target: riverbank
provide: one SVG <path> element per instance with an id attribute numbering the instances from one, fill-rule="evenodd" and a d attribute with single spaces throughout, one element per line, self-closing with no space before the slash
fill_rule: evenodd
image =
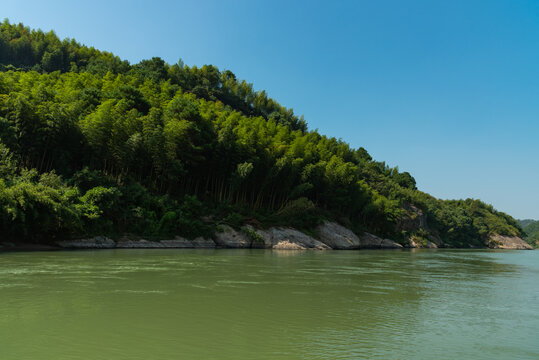
<path id="1" fill-rule="evenodd" d="M 99 249 L 130 248 L 256 248 L 283 250 L 346 250 L 379 249 L 426 248 L 432 248 L 447 247 L 440 239 L 435 242 L 428 241 L 421 243 L 411 240 L 404 245 L 390 239 L 385 239 L 366 232 L 359 236 L 350 230 L 334 222 L 326 222 L 316 228 L 314 237 L 292 228 L 280 227 L 273 227 L 266 229 L 257 229 L 248 225 L 238 229 L 224 225 L 220 226 L 212 238 L 199 237 L 194 239 L 189 239 L 178 236 L 172 239 L 166 239 L 154 241 L 132 236 L 124 236 L 115 240 L 105 236 L 58 241 L 51 245 L 24 243 L 0 243 L 0 251 L 41 251 L 67 249 Z M 521 239 L 516 237 L 493 235 L 484 248 L 503 249 L 534 250 L 531 246 Z"/>

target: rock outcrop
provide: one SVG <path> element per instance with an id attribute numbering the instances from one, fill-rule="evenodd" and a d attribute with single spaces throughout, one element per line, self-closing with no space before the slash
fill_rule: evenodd
<path id="1" fill-rule="evenodd" d="M 533 247 L 527 243 L 519 237 L 513 236 L 505 236 L 496 234 L 490 237 L 489 246 L 490 248 L 499 249 L 505 249 L 526 250 L 533 250 Z"/>
<path id="2" fill-rule="evenodd" d="M 398 249 L 403 248 L 403 246 L 390 239 L 383 239 L 375 235 L 365 232 L 359 239 L 361 249 Z"/>
<path id="3" fill-rule="evenodd" d="M 318 240 L 293 228 L 279 227 L 274 227 L 264 230 L 256 229 L 249 225 L 237 230 L 229 226 L 221 226 L 212 240 L 201 237 L 191 240 L 177 236 L 173 239 L 154 241 L 142 239 L 133 239 L 126 236 L 116 241 L 104 236 L 96 236 L 91 238 L 60 241 L 55 244 L 60 248 L 69 249 L 101 249 L 124 248 L 213 248 L 217 247 L 230 248 L 270 248 L 278 250 L 301 250 L 312 249 L 319 250 L 340 249 L 344 250 L 359 249 L 402 249 L 402 245 L 390 239 L 384 239 L 366 232 L 358 236 L 350 230 L 334 222 L 326 221 L 316 229 L 321 239 Z M 515 236 L 492 235 L 489 240 L 488 247 L 496 249 L 506 249 L 533 250 L 533 247 L 520 238 Z M 439 245 L 430 238 L 421 242 L 416 242 L 412 236 L 407 247 L 437 248 Z M 25 250 L 10 243 L 1 243 L 0 251 L 7 251 L 11 249 Z M 55 249 L 51 245 L 46 248 L 30 248 L 34 250 L 44 250 Z"/>
<path id="4" fill-rule="evenodd" d="M 0 252 L 19 251 L 45 251 L 58 250 L 59 247 L 52 245 L 44 244 L 26 243 L 22 243 L 16 242 L 18 243 L 6 242 L 0 242 Z"/>
<path id="5" fill-rule="evenodd" d="M 96 237 L 84 239 L 79 239 L 60 241 L 56 244 L 62 248 L 84 249 L 101 248 L 113 248 L 117 245 L 113 240 L 107 237 L 101 236 L 96 236 Z"/>
<path id="6" fill-rule="evenodd" d="M 343 249 L 341 250 L 360 249 L 360 240 L 358 236 L 350 230 L 336 223 L 326 221 L 316 229 L 319 233 L 320 241 L 327 245 L 333 249 Z"/>
<path id="7" fill-rule="evenodd" d="M 236 230 L 229 226 L 225 225 L 221 225 L 219 230 L 214 234 L 214 240 L 217 245 L 221 247 L 232 248 L 261 248 L 265 247 L 263 241 L 258 241 L 257 234 L 251 227 L 245 227 L 245 229 Z"/>
<path id="8" fill-rule="evenodd" d="M 266 231 L 268 235 L 263 239 L 268 239 L 271 243 L 273 249 L 288 250 L 302 250 L 306 249 L 327 250 L 331 249 L 329 246 L 297 230 L 291 228 L 273 227 Z"/>
<path id="9" fill-rule="evenodd" d="M 427 241 L 426 248 L 438 248 L 438 245 L 430 241 Z"/>
<path id="10" fill-rule="evenodd" d="M 408 241 L 410 242 L 405 246 L 411 248 L 433 248 L 444 247 L 444 244 L 437 231 L 429 228 L 427 215 L 419 208 L 409 203 L 404 203 L 403 206 L 405 212 L 396 226 L 395 230 L 398 232 L 405 232 L 409 234 Z M 422 232 L 421 237 L 426 238 L 427 240 L 418 241 L 413 238 L 417 232 Z"/>
<path id="11" fill-rule="evenodd" d="M 135 240 L 125 239 L 121 239 L 116 242 L 116 247 L 119 248 L 215 248 L 216 246 L 215 242 L 210 239 L 206 239 L 201 237 L 191 240 L 180 237 L 175 237 L 177 238 L 157 241 L 150 241 L 143 239 Z"/>
<path id="12" fill-rule="evenodd" d="M 409 232 L 414 231 L 420 229 L 428 229 L 427 220 L 427 215 L 423 213 L 421 209 L 413 205 L 408 203 L 404 203 L 403 206 L 405 212 L 398 222 L 396 226 L 396 231 L 405 231 Z"/>
<path id="13" fill-rule="evenodd" d="M 190 242 L 193 246 L 195 248 L 215 248 L 216 246 L 215 242 L 211 239 L 207 239 L 202 237 L 198 237 L 192 240 L 182 239 L 188 242 Z M 172 242 L 176 240 L 163 240 L 160 242 L 165 242 L 169 241 Z"/>
<path id="14" fill-rule="evenodd" d="M 219 231 L 215 233 L 213 239 L 206 239 L 201 237 L 191 240 L 180 237 L 168 240 L 152 241 L 144 239 L 133 239 L 126 236 L 116 241 L 106 237 L 101 236 L 85 239 L 78 239 L 58 242 L 57 245 L 62 248 L 86 249 L 95 248 L 213 248 L 217 247 L 230 248 L 270 248 L 278 250 L 303 250 L 310 249 L 319 250 L 342 249 L 390 249 L 403 248 L 400 244 L 388 239 L 383 239 L 371 234 L 366 233 L 360 238 L 350 230 L 336 223 L 326 221 L 316 229 L 320 235 L 320 241 L 293 228 L 279 227 L 273 227 L 265 230 L 255 229 L 250 225 L 238 230 L 226 225 L 220 226 Z"/>
<path id="15" fill-rule="evenodd" d="M 221 226 L 220 230 L 214 236 L 214 240 L 217 246 L 229 248 L 271 248 L 279 250 L 300 250 L 311 249 L 322 250 L 331 249 L 331 247 L 297 230 L 290 228 L 278 227 L 274 227 L 264 230 L 260 229 L 256 230 L 251 226 L 247 226 L 239 230 L 236 230 L 228 226 Z"/>
<path id="16" fill-rule="evenodd" d="M 201 237 L 191 240 L 179 237 L 174 239 L 157 241 L 151 241 L 143 239 L 131 239 L 124 237 L 117 241 L 115 241 L 109 238 L 100 236 L 86 239 L 77 239 L 57 242 L 57 245 L 62 248 L 82 249 L 103 248 L 111 249 L 112 248 L 215 248 L 216 244 L 210 239 L 205 239 Z"/>
<path id="17" fill-rule="evenodd" d="M 404 247 L 411 248 L 429 248 L 431 249 L 440 247 L 435 243 L 427 240 L 425 242 L 419 241 L 418 241 L 412 237 L 409 239 L 409 243 Z"/>
<path id="18" fill-rule="evenodd" d="M 260 229 L 254 230 L 253 228 L 253 230 L 258 237 L 259 241 L 263 244 L 262 247 L 267 248 L 271 248 L 274 246 L 273 245 L 272 241 L 273 237 L 272 233 L 268 230 L 264 230 Z"/>

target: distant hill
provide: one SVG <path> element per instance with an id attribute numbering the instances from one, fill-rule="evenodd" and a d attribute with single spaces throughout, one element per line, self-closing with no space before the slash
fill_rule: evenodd
<path id="1" fill-rule="evenodd" d="M 524 240 L 525 240 L 530 244 L 535 247 L 539 247 L 539 220 L 535 220 L 527 219 L 525 220 L 518 220 L 518 222 L 521 227 L 525 233 L 525 237 Z"/>
<path id="2" fill-rule="evenodd" d="M 527 219 L 523 220 L 518 220 L 519 225 L 523 228 L 535 222 L 537 222 L 537 220 Z"/>

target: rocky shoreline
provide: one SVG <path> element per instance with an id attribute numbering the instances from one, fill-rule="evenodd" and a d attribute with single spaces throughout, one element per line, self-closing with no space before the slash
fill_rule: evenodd
<path id="1" fill-rule="evenodd" d="M 152 241 L 141 239 L 135 240 L 127 238 L 122 238 L 115 241 L 109 238 L 100 236 L 88 239 L 80 239 L 56 242 L 60 248 L 82 249 L 97 248 L 252 248 L 286 250 L 333 250 L 382 249 L 396 249 L 403 248 L 403 246 L 389 239 L 383 239 L 371 234 L 365 233 L 360 238 L 348 229 L 335 223 L 327 222 L 318 227 L 317 232 L 321 235 L 318 240 L 293 228 L 277 227 L 272 227 L 266 230 L 256 229 L 251 226 L 245 226 L 238 230 L 226 225 L 222 225 L 210 240 L 202 237 L 191 240 L 180 237 L 168 240 Z"/>
<path id="2" fill-rule="evenodd" d="M 28 244 L 14 244 L 6 243 L 0 244 L 0 251 L 31 251 L 65 249 L 102 249 L 135 248 L 252 248 L 284 250 L 343 250 L 416 248 L 420 247 L 433 248 L 444 247 L 443 243 L 427 242 L 423 247 L 412 240 L 408 245 L 404 246 L 390 239 L 385 239 L 369 233 L 363 233 L 360 237 L 350 230 L 334 222 L 326 221 L 316 229 L 318 239 L 292 228 L 278 227 L 273 227 L 263 230 L 247 226 L 237 229 L 224 225 L 220 226 L 217 232 L 209 239 L 200 237 L 192 240 L 180 237 L 156 241 L 126 237 L 116 240 L 103 236 L 88 238 L 59 241 L 52 245 Z M 531 246 L 521 239 L 516 237 L 493 235 L 485 248 L 506 249 L 533 250 Z"/>

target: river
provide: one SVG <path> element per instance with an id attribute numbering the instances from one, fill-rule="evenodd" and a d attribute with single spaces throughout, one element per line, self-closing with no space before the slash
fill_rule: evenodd
<path id="1" fill-rule="evenodd" d="M 516 359 L 539 359 L 539 251 L 440 250 L 368 251 L 181 250 L 115 250 L 0 253 L 0 360 L 121 359 Z"/>

